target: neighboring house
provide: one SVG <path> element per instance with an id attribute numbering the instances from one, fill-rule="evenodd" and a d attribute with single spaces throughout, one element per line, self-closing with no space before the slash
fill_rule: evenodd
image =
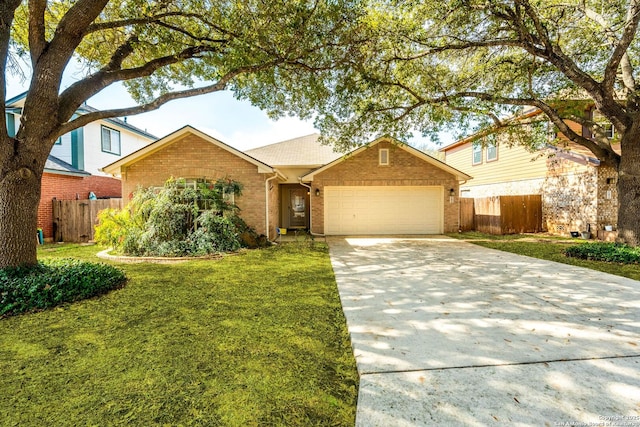
<path id="1" fill-rule="evenodd" d="M 90 193 L 101 198 L 121 197 L 121 182 L 102 172 L 100 168 L 156 140 L 156 137 L 119 119 L 106 119 L 93 122 L 60 137 L 52 149 L 43 174 L 41 196 L 38 214 L 38 227 L 43 229 L 44 237 L 50 240 L 53 235 L 52 200 L 88 199 Z M 10 136 L 14 136 L 18 130 L 27 91 L 6 101 L 5 108 L 8 129 Z M 96 110 L 84 104 L 76 114 L 81 114 Z"/>
<path id="2" fill-rule="evenodd" d="M 161 186 L 169 177 L 214 181 L 220 178 L 234 179 L 243 185 L 243 193 L 235 201 L 244 220 L 258 232 L 273 240 L 277 237 L 277 228 L 292 228 L 309 229 L 318 235 L 391 234 L 436 234 L 458 230 L 459 206 L 457 199 L 459 182 L 471 179 L 468 175 L 409 146 L 389 138 L 380 138 L 347 154 L 334 153 L 332 148 L 318 144 L 318 135 L 310 135 L 243 152 L 187 125 L 150 145 L 103 168 L 106 173 L 122 177 L 122 193 L 129 198 L 137 187 Z"/>
<path id="3" fill-rule="evenodd" d="M 554 234 L 567 235 L 572 231 L 584 231 L 590 228 L 593 235 L 608 225 L 616 227 L 618 203 L 616 182 L 617 176 L 615 169 L 601 165 L 599 160 L 583 147 L 570 143 L 560 148 L 548 144 L 535 151 L 510 143 L 507 137 L 485 132 L 480 132 L 439 149 L 445 154 L 445 162 L 451 166 L 472 175 L 473 179 L 461 185 L 461 198 L 480 198 L 505 195 L 527 195 L 536 194 L 542 196 L 542 220 L 544 229 Z M 574 123 L 568 123 L 573 130 L 589 137 L 589 131 Z"/>

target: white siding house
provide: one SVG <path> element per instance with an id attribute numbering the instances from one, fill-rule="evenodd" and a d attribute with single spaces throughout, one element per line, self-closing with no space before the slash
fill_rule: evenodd
<path id="1" fill-rule="evenodd" d="M 71 165 L 77 169 L 98 176 L 110 176 L 100 171 L 102 167 L 112 163 L 125 156 L 157 140 L 157 138 L 143 130 L 129 124 L 125 120 L 115 119 L 107 119 L 94 122 L 60 137 L 51 150 L 51 155 Z M 19 127 L 21 112 L 27 92 L 6 101 L 5 111 L 10 133 L 15 134 Z M 76 113 L 80 115 L 95 110 L 91 107 L 84 105 Z"/>

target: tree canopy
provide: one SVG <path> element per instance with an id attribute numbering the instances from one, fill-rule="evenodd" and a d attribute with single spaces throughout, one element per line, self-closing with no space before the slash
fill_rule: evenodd
<path id="1" fill-rule="evenodd" d="M 277 111 L 276 104 L 284 105 L 301 90 L 308 95 L 325 89 L 317 85 L 312 73 L 328 69 L 345 58 L 352 40 L 350 31 L 361 15 L 358 0 L 321 1 L 242 1 L 216 2 L 201 0 L 166 1 L 130 0 L 31 1 L 27 3 L 11 0 L 2 5 L 8 23 L 15 8 L 15 16 L 10 31 L 0 36 L 7 58 L 8 51 L 28 57 L 33 72 L 29 92 L 44 92 L 57 106 L 58 133 L 63 133 L 97 119 L 137 114 L 155 109 L 169 100 L 229 89 L 242 98 L 261 90 L 266 97 L 260 97 L 261 106 Z M 112 110 L 99 111 L 71 119 L 78 107 L 91 97 L 116 82 L 123 82 L 139 105 Z M 83 64 L 86 74 L 69 88 L 60 88 L 61 77 L 71 59 L 76 59 Z"/>
<path id="2" fill-rule="evenodd" d="M 343 144 L 353 143 L 353 134 L 365 140 L 372 134 L 386 133 L 403 136 L 416 129 L 431 135 L 453 124 L 467 132 L 472 125 L 503 127 L 509 124 L 505 118 L 522 111 L 523 106 L 539 108 L 568 139 L 588 148 L 601 160 L 617 165 L 620 159 L 607 138 L 602 124 L 583 114 L 586 102 L 594 106 L 612 123 L 619 135 L 623 135 L 632 125 L 638 110 L 637 76 L 639 45 L 636 36 L 640 13 L 640 4 L 636 0 L 611 2 L 594 1 L 522 0 L 499 1 L 485 0 L 376 1 L 372 3 L 367 19 L 368 36 L 348 66 L 344 67 L 333 102 L 319 107 L 322 111 L 320 124 L 324 132 Z M 565 123 L 568 118 L 588 127 L 596 137 L 592 139 L 573 132 Z"/>

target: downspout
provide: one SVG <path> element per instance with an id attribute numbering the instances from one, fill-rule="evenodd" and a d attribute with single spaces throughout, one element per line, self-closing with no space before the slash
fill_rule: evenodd
<path id="1" fill-rule="evenodd" d="M 468 180 L 459 180 L 458 193 L 458 233 L 462 232 L 462 227 L 461 219 L 462 221 L 461 214 L 461 195 L 462 191 L 461 190 L 461 186 L 465 184 Z"/>
<path id="2" fill-rule="evenodd" d="M 299 183 L 301 185 L 309 189 L 309 194 L 309 233 L 313 236 L 317 236 L 322 237 L 325 235 L 323 234 L 317 234 L 312 231 L 312 198 L 313 200 L 312 188 L 311 186 L 303 183 L 301 177 L 298 177 Z"/>
<path id="3" fill-rule="evenodd" d="M 269 220 L 269 182 L 274 179 L 278 178 L 278 174 L 276 170 L 275 175 L 265 180 L 265 204 L 266 216 L 265 214 L 266 220 L 266 237 L 267 241 L 270 241 L 269 234 L 270 223 Z"/>

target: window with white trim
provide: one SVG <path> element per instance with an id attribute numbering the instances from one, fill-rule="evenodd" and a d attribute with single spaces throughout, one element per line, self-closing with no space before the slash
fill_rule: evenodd
<path id="1" fill-rule="evenodd" d="M 389 149 L 379 149 L 379 165 L 389 165 Z"/>
<path id="2" fill-rule="evenodd" d="M 101 126 L 101 137 L 102 151 L 113 154 L 120 155 L 121 153 L 121 148 L 120 131 L 105 126 Z"/>
<path id="3" fill-rule="evenodd" d="M 474 165 L 481 164 L 482 162 L 482 145 L 480 141 L 478 141 L 473 144 L 472 149 L 472 164 Z"/>
<path id="4" fill-rule="evenodd" d="M 489 162 L 497 160 L 498 156 L 498 149 L 495 135 L 489 135 L 486 139 L 486 161 Z"/>
<path id="5" fill-rule="evenodd" d="M 610 121 L 603 115 L 599 111 L 595 110 L 593 112 L 593 121 L 599 125 L 607 138 L 612 140 L 615 136 L 615 129 Z"/>

